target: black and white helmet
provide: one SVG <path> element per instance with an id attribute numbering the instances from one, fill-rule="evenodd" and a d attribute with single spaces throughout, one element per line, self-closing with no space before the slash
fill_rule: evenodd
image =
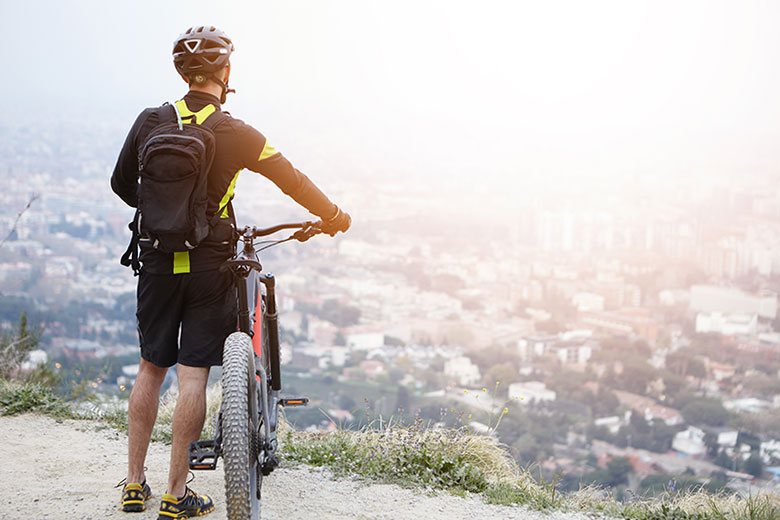
<path id="1" fill-rule="evenodd" d="M 190 28 L 175 40 L 173 50 L 173 59 L 176 69 L 182 76 L 189 77 L 197 72 L 209 75 L 220 70 L 229 64 L 229 58 L 234 49 L 231 39 L 222 31 L 213 26 L 197 26 Z"/>

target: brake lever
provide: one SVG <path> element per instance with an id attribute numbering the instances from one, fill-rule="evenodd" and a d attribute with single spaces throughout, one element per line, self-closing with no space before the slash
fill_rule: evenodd
<path id="1" fill-rule="evenodd" d="M 304 242 L 311 238 L 315 235 L 320 233 L 321 231 L 319 227 L 320 222 L 315 222 L 304 228 L 299 230 L 294 233 L 292 237 L 300 242 Z"/>
<path id="2" fill-rule="evenodd" d="M 292 237 L 300 242 L 304 242 L 314 236 L 315 232 L 314 233 L 311 227 L 306 229 L 302 229 L 295 232 Z"/>

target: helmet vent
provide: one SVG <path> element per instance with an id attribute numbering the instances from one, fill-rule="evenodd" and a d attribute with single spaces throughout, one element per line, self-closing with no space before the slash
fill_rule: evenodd
<path id="1" fill-rule="evenodd" d="M 193 53 L 197 51 L 197 50 L 200 46 L 203 40 L 197 39 L 189 39 L 191 40 L 186 40 L 183 42 L 185 46 L 190 53 Z"/>

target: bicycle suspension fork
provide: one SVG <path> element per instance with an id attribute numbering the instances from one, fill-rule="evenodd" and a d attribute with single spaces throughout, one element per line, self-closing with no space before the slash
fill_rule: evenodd
<path id="1" fill-rule="evenodd" d="M 271 384 L 272 391 L 281 391 L 280 358 L 279 333 L 278 326 L 278 317 L 275 296 L 275 279 L 272 273 L 262 274 L 258 278 L 266 286 L 265 311 L 263 318 L 263 326 L 267 328 L 268 349 Z"/>

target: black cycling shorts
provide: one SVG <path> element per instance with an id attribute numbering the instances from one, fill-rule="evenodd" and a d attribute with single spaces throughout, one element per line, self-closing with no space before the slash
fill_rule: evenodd
<path id="1" fill-rule="evenodd" d="M 223 345 L 227 336 L 237 329 L 237 309 L 235 289 L 230 272 L 207 271 L 198 273 L 176 274 L 152 274 L 142 272 L 139 277 L 137 295 L 137 316 L 141 357 L 159 367 L 168 367 L 178 364 L 196 367 L 208 367 L 222 364 Z"/>

